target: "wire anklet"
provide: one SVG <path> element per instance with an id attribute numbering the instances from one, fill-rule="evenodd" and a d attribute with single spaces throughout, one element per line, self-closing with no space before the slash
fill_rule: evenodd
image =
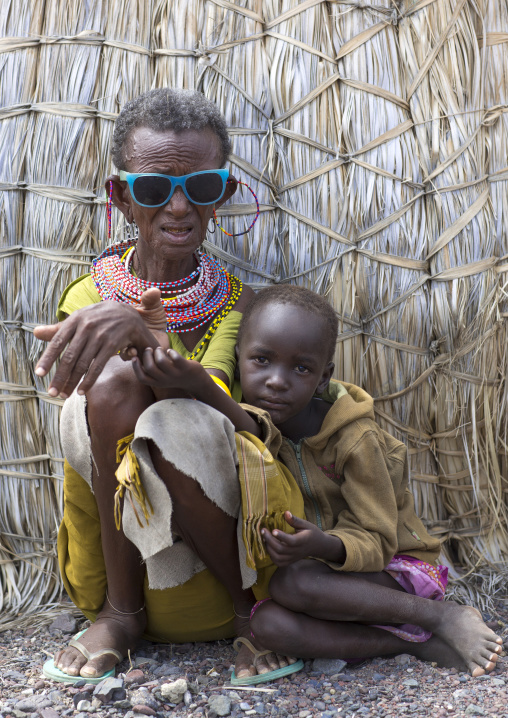
<path id="1" fill-rule="evenodd" d="M 249 616 L 242 616 L 236 612 L 236 611 L 233 606 L 233 610 L 236 617 L 243 619 L 250 619 L 250 613 Z"/>
<path id="2" fill-rule="evenodd" d="M 146 603 L 144 603 L 142 607 L 136 611 L 132 612 L 125 612 L 121 611 L 114 607 L 109 598 L 108 592 L 106 592 L 106 597 L 107 601 L 113 610 L 119 614 L 124 615 L 135 615 L 139 613 L 145 609 L 146 605 Z"/>

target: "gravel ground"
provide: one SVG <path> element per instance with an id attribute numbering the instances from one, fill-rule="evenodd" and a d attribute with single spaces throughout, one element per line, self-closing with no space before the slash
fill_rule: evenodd
<path id="1" fill-rule="evenodd" d="M 0 633 L 0 718 L 57 718 L 63 716 L 86 718 L 93 712 L 98 718 L 109 716 L 136 718 L 143 716 L 214 718 L 218 716 L 297 716 L 301 718 L 366 718 L 398 716 L 433 717 L 491 716 L 508 718 L 508 657 L 502 656 L 495 671 L 490 675 L 476 679 L 455 670 L 441 669 L 403 654 L 392 659 L 374 659 L 356 667 L 342 667 L 340 661 L 308 662 L 300 673 L 273 683 L 245 689 L 228 687 L 234 654 L 231 640 L 204 644 L 163 645 L 144 642 L 131 657 L 120 664 L 116 677 L 95 685 L 70 686 L 46 680 L 42 673 L 42 664 L 69 639 L 70 634 L 89 624 L 78 622 L 69 614 L 61 614 L 50 627 Z M 495 617 L 485 616 L 490 626 L 508 641 L 508 600 L 501 603 Z"/>

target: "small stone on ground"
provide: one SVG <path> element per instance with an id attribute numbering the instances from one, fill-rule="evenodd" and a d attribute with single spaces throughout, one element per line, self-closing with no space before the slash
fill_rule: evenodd
<path id="1" fill-rule="evenodd" d="M 72 634 L 76 633 L 77 629 L 77 621 L 72 614 L 68 613 L 64 613 L 60 615 L 50 624 L 49 629 L 51 633 L 56 633 L 60 632 L 66 634 Z"/>

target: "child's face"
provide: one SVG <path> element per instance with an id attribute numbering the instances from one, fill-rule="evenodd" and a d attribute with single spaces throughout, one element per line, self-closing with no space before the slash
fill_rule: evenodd
<path id="1" fill-rule="evenodd" d="M 238 351 L 238 362 L 242 391 L 245 402 L 268 411 L 275 425 L 280 425 L 302 412 L 309 404 L 314 394 L 324 391 L 330 379 L 334 364 L 328 361 L 327 350 L 328 346 L 327 335 L 328 328 L 324 320 L 300 307 L 284 304 L 271 304 L 261 308 L 250 317 Z"/>

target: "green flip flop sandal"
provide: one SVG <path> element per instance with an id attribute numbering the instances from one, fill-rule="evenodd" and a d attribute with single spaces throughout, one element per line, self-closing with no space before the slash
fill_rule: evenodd
<path id="1" fill-rule="evenodd" d="M 275 670 L 253 676 L 248 676 L 241 678 L 237 678 L 233 670 L 231 678 L 231 685 L 236 686 L 242 686 L 253 685 L 273 681 L 304 669 L 304 661 L 300 659 L 296 662 Z M 240 651 L 240 645 L 244 643 L 254 656 L 253 666 L 256 667 L 257 661 L 260 657 L 274 652 L 269 650 L 259 651 L 255 648 L 249 640 L 243 637 L 239 637 L 235 640 L 233 645 L 236 651 Z"/>
<path id="2" fill-rule="evenodd" d="M 111 669 L 102 675 L 96 677 L 80 676 L 82 675 L 73 676 L 63 672 L 55 666 L 54 659 L 49 659 L 43 666 L 43 675 L 49 679 L 58 682 L 73 684 L 84 680 L 88 683 L 92 684 L 96 684 L 101 682 L 107 678 L 115 676 L 115 668 Z M 110 654 L 116 657 L 119 661 L 123 660 L 122 654 L 115 649 L 103 649 L 94 653 L 90 653 L 77 639 L 86 632 L 83 630 L 75 635 L 69 642 L 69 646 L 75 648 L 88 660 L 104 655 Z"/>

